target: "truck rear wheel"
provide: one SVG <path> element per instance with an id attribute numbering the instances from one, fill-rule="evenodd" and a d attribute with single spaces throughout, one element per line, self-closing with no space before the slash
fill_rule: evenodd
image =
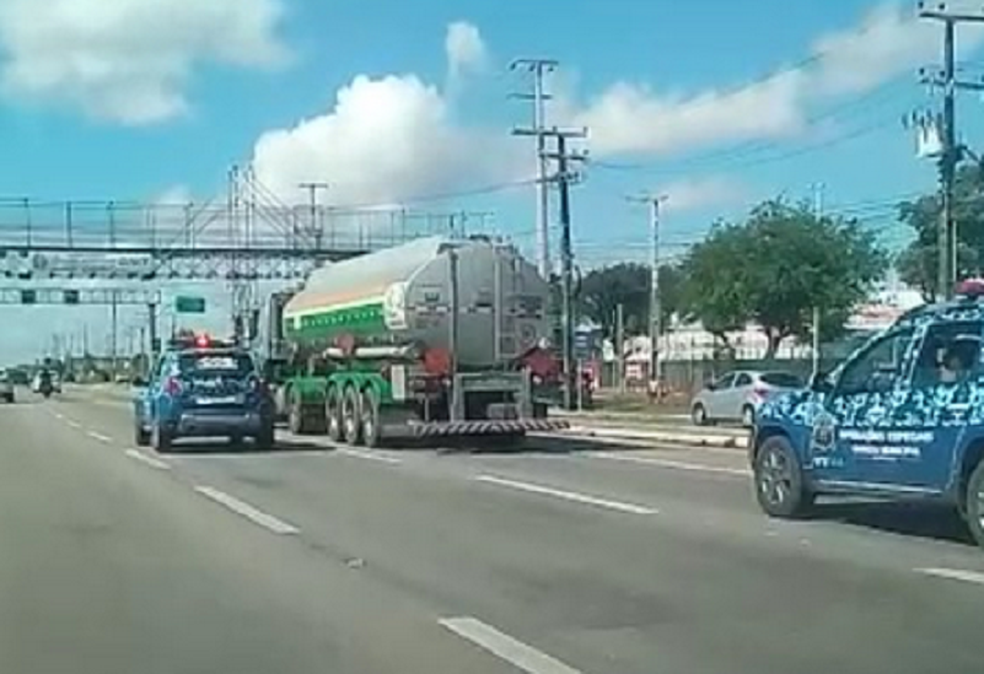
<path id="1" fill-rule="evenodd" d="M 378 397 L 372 389 L 368 388 L 362 392 L 361 399 L 361 422 L 363 439 L 364 445 L 371 448 L 380 446 L 381 442 L 381 435 L 379 405 Z"/>
<path id="2" fill-rule="evenodd" d="M 350 445 L 359 445 L 362 439 L 361 408 L 360 393 L 352 386 L 348 386 L 345 390 L 342 399 L 342 424 L 345 442 Z"/>
<path id="3" fill-rule="evenodd" d="M 342 403 L 342 398 L 336 385 L 330 385 L 326 392 L 325 413 L 328 438 L 334 442 L 340 442 L 343 438 Z"/>
<path id="4" fill-rule="evenodd" d="M 304 404 L 302 397 L 296 389 L 292 389 L 290 393 L 289 414 L 288 424 L 291 432 L 296 435 L 301 435 L 312 434 L 318 432 L 318 420 L 309 407 Z"/>

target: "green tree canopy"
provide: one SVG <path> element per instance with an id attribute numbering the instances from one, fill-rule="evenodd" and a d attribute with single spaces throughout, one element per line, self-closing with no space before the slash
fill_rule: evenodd
<path id="1" fill-rule="evenodd" d="M 684 295 L 690 316 L 700 320 L 708 330 L 727 342 L 726 332 L 739 329 L 748 321 L 759 323 L 768 338 L 767 357 L 772 357 L 783 340 L 792 336 L 804 338 L 811 332 L 813 307 L 821 307 L 827 338 L 841 330 L 852 308 L 865 297 L 882 274 L 886 260 L 871 234 L 859 228 L 855 223 L 835 218 L 816 218 L 805 205 L 793 206 L 774 199 L 757 206 L 743 225 L 717 225 L 706 240 L 692 249 L 683 266 L 686 279 Z"/>
<path id="2" fill-rule="evenodd" d="M 940 195 L 937 193 L 899 204 L 898 220 L 910 226 L 916 237 L 896 260 L 896 267 L 902 280 L 920 291 L 926 301 L 935 301 L 940 295 L 937 285 L 938 277 L 938 233 L 942 209 Z M 958 278 L 978 272 L 984 261 L 984 178 L 980 167 L 967 165 L 960 168 L 955 176 L 953 216 L 958 238 Z"/>
<path id="3" fill-rule="evenodd" d="M 651 272 L 649 266 L 636 263 L 621 263 L 590 271 L 584 276 L 580 287 L 579 308 L 581 314 L 602 326 L 605 335 L 614 335 L 615 314 L 620 303 L 623 307 L 626 334 L 638 334 L 647 332 L 650 303 Z M 670 317 L 678 310 L 681 281 L 680 270 L 671 266 L 662 266 L 659 270 L 659 285 L 661 304 L 662 323 L 664 331 L 668 328 Z"/>

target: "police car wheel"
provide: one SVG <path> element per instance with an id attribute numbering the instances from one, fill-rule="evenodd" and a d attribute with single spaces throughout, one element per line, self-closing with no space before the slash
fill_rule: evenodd
<path id="1" fill-rule="evenodd" d="M 152 440 L 153 448 L 158 452 L 166 452 L 170 450 L 172 445 L 172 435 L 158 424 L 156 424 L 152 432 Z"/>
<path id="2" fill-rule="evenodd" d="M 756 454 L 754 465 L 754 483 L 757 501 L 764 512 L 773 517 L 792 518 L 804 516 L 813 502 L 813 495 L 805 489 L 800 465 L 787 439 L 782 437 L 773 437 L 766 440 Z"/>
<path id="3" fill-rule="evenodd" d="M 973 471 L 968 479 L 966 495 L 966 519 L 968 527 L 973 537 L 979 546 L 984 547 L 984 461 L 981 461 Z"/>
<path id="4" fill-rule="evenodd" d="M 134 440 L 138 447 L 145 447 L 151 445 L 151 435 L 149 431 L 144 428 L 138 421 L 135 425 Z"/>
<path id="5" fill-rule="evenodd" d="M 254 449 L 261 451 L 270 451 L 274 449 L 275 441 L 275 428 L 272 420 L 263 426 L 259 433 L 254 437 Z"/>

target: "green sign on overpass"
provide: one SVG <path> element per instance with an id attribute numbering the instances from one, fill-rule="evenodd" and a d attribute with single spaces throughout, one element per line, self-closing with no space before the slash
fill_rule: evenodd
<path id="1" fill-rule="evenodd" d="M 177 296 L 175 299 L 175 312 L 183 314 L 201 314 L 205 313 L 206 305 L 205 298 L 193 296 Z"/>

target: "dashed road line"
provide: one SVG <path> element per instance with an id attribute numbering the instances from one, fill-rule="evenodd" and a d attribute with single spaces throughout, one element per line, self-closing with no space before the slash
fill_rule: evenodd
<path id="1" fill-rule="evenodd" d="M 64 422 L 70 427 L 74 429 L 81 429 L 82 425 L 78 422 L 77 422 L 72 419 L 65 417 Z"/>
<path id="2" fill-rule="evenodd" d="M 195 491 L 227 508 L 274 533 L 284 535 L 298 534 L 300 530 L 296 527 L 272 515 L 265 513 L 246 503 L 228 494 L 208 486 L 195 486 Z"/>
<path id="3" fill-rule="evenodd" d="M 473 617 L 439 618 L 439 624 L 450 631 L 491 653 L 502 660 L 529 674 L 582 674 L 579 670 L 573 668 L 551 656 L 516 639 Z"/>
<path id="4" fill-rule="evenodd" d="M 94 431 L 87 431 L 87 435 L 91 438 L 105 444 L 111 444 L 114 442 L 112 438 L 109 437 Z"/>
<path id="5" fill-rule="evenodd" d="M 604 508 L 619 512 L 638 515 L 651 515 L 658 514 L 658 510 L 647 506 L 601 498 L 581 493 L 561 490 L 537 484 L 506 479 L 490 475 L 479 475 L 472 478 L 477 481 L 540 495 L 548 496 L 572 502 Z"/>
<path id="6" fill-rule="evenodd" d="M 947 579 L 980 584 L 984 585 L 984 573 L 967 570 L 944 568 L 917 568 L 915 571 L 922 574 Z"/>
<path id="7" fill-rule="evenodd" d="M 128 457 L 141 462 L 157 470 L 170 470 L 171 468 L 169 464 L 163 461 L 154 458 L 141 451 L 134 449 L 129 449 L 124 452 Z"/>
<path id="8" fill-rule="evenodd" d="M 401 459 L 374 452 L 340 447 L 334 448 L 334 453 L 345 456 L 373 461 L 390 464 L 402 464 Z"/>
<path id="9" fill-rule="evenodd" d="M 749 469 L 737 468 L 671 460 L 652 457 L 643 457 L 613 452 L 586 452 L 581 455 L 591 458 L 619 461 L 687 471 L 713 473 L 729 475 L 740 477 L 748 477 L 752 474 Z"/>

